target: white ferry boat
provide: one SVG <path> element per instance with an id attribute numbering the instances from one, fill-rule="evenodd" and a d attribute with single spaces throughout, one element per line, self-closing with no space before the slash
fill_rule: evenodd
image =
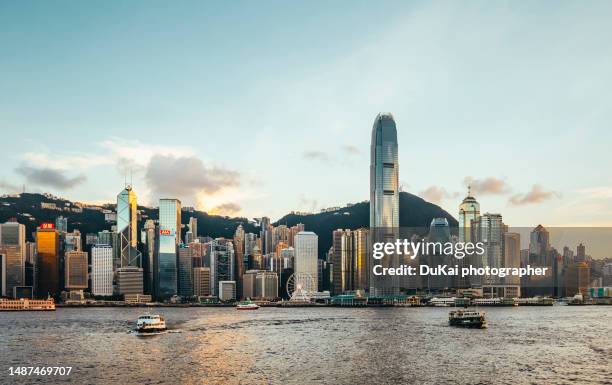
<path id="1" fill-rule="evenodd" d="M 455 297 L 451 297 L 449 298 L 445 297 L 441 298 L 436 297 L 432 299 L 429 303 L 431 306 L 440 307 L 448 307 L 455 306 L 455 302 L 456 298 Z"/>
<path id="2" fill-rule="evenodd" d="M 518 300 L 513 298 L 503 298 L 497 297 L 495 298 L 477 298 L 472 301 L 473 304 L 477 306 L 518 306 Z"/>
<path id="3" fill-rule="evenodd" d="M 259 309 L 259 305 L 258 305 L 249 299 L 246 300 L 241 302 L 236 306 L 237 311 L 238 310 L 255 310 Z"/>
<path id="4" fill-rule="evenodd" d="M 138 318 L 136 328 L 136 333 L 139 335 L 151 335 L 163 333 L 167 330 L 165 320 L 163 316 L 157 315 L 148 315 L 142 315 Z"/>

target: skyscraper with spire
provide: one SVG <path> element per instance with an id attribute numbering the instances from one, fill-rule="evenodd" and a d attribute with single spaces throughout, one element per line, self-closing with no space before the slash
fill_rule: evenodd
<path id="1" fill-rule="evenodd" d="M 137 249 L 137 197 L 133 190 L 131 185 L 127 185 L 117 196 L 117 222 L 118 244 L 119 248 L 118 252 L 119 256 L 120 267 L 139 267 L 141 264 L 141 254 Z"/>
<path id="2" fill-rule="evenodd" d="M 375 119 L 372 131 L 371 146 L 370 181 L 370 228 L 399 228 L 399 186 L 398 177 L 399 173 L 398 152 L 397 131 L 395 122 L 391 113 L 380 113 Z"/>
<path id="3" fill-rule="evenodd" d="M 468 191 L 467 195 L 463 200 L 459 207 L 459 240 L 462 242 L 471 242 L 471 225 L 472 221 L 476 220 L 480 215 L 480 205 L 472 195 L 471 192 L 471 186 L 468 186 Z"/>
<path id="4" fill-rule="evenodd" d="M 399 237 L 399 169 L 397 132 L 395 120 L 391 113 L 379 113 L 376 118 L 373 125 L 371 138 L 370 189 L 370 226 L 373 242 L 393 242 Z M 399 281 L 396 276 L 387 277 L 371 276 L 370 294 L 375 296 L 384 295 L 393 295 L 399 293 Z M 373 264 L 381 264 L 385 266 L 397 267 L 397 256 L 388 256 L 379 261 L 371 260 L 370 271 Z"/>

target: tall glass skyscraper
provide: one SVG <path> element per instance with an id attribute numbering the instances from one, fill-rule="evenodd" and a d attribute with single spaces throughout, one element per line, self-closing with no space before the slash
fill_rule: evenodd
<path id="1" fill-rule="evenodd" d="M 472 196 L 470 187 L 468 187 L 468 194 L 463 200 L 459 207 L 459 242 L 471 242 L 471 227 L 472 221 L 476 220 L 480 215 L 480 206 L 476 199 Z"/>
<path id="2" fill-rule="evenodd" d="M 376 118 L 372 129 L 371 144 L 370 185 L 370 226 L 373 242 L 394 242 L 399 235 L 399 183 L 398 179 L 399 171 L 397 133 L 396 124 L 391 113 L 379 113 Z M 370 294 L 375 296 L 399 294 L 399 281 L 396 276 L 388 277 L 372 276 L 370 281 L 371 285 Z M 379 261 L 372 260 L 370 264 L 370 272 L 373 264 L 381 264 L 385 266 L 397 267 L 397 256 L 388 256 Z"/>
<path id="3" fill-rule="evenodd" d="M 370 228 L 399 228 L 399 186 L 398 177 L 399 173 L 397 131 L 393 116 L 389 113 L 380 113 L 375 119 L 372 131 L 370 175 Z"/>
<path id="4" fill-rule="evenodd" d="M 156 287 L 157 291 L 156 296 L 159 299 L 167 299 L 177 294 L 177 248 L 181 241 L 181 202 L 177 199 L 160 199 L 159 204 L 159 237 L 158 260 L 156 264 L 157 272 L 157 283 Z"/>
<path id="5" fill-rule="evenodd" d="M 137 249 L 137 197 L 129 184 L 125 189 L 120 192 L 117 197 L 117 230 L 119 241 L 119 247 L 120 267 L 137 267 L 141 266 L 141 254 Z"/>

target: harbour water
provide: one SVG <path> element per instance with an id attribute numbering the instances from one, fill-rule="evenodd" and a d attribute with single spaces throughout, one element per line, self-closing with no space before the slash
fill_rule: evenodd
<path id="1" fill-rule="evenodd" d="M 490 328 L 482 330 L 448 327 L 448 308 L 264 308 L 249 312 L 239 312 L 232 308 L 158 308 L 152 310 L 166 317 L 171 333 L 142 339 L 128 333 L 143 308 L 61 308 L 54 312 L 0 312 L 0 383 L 179 384 L 318 384 L 399 384 L 412 383 L 435 384 L 528 384 L 532 383 L 553 384 L 610 384 L 612 377 L 612 306 L 484 308 Z M 70 376 L 9 377 L 9 368 L 19 366 L 73 366 Z"/>

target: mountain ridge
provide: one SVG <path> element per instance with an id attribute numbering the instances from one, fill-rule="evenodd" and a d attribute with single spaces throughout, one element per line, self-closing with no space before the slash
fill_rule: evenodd
<path id="1" fill-rule="evenodd" d="M 48 194 L 24 193 L 13 195 L 0 196 L 0 224 L 14 217 L 26 226 L 27 240 L 33 240 L 33 233 L 40 224 L 46 222 L 54 222 L 57 217 L 61 215 L 68 218 L 68 232 L 76 229 L 80 230 L 85 243 L 85 234 L 94 233 L 111 228 L 113 222 L 105 221 L 105 210 L 114 211 L 114 204 L 85 205 Z M 289 213 L 278 220 L 273 224 L 292 226 L 298 223 L 303 223 L 306 230 L 315 232 L 319 237 L 319 256 L 324 256 L 331 246 L 333 229 L 353 229 L 369 227 L 369 201 L 364 201 L 359 203 L 323 212 L 309 214 Z M 451 227 L 457 226 L 457 219 L 438 206 L 410 193 L 400 191 L 400 227 L 428 227 L 433 218 L 442 217 L 448 220 Z M 246 232 L 259 233 L 259 226 L 246 218 L 211 215 L 205 212 L 196 210 L 183 210 L 181 221 L 184 225 L 192 215 L 197 218 L 200 235 L 207 235 L 214 238 L 219 237 L 232 238 L 236 227 L 241 224 Z M 157 208 L 138 206 L 141 216 L 138 229 L 141 229 L 146 219 L 157 219 Z M 42 208 L 43 204 L 55 205 L 56 209 Z"/>

